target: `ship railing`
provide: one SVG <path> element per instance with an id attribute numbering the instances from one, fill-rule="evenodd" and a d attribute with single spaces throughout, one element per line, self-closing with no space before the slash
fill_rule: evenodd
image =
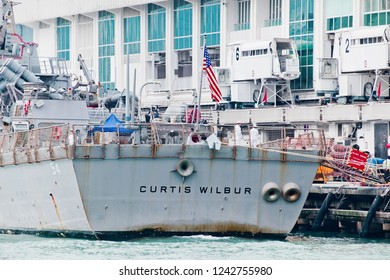
<path id="1" fill-rule="evenodd" d="M 196 126 L 192 124 L 181 124 L 157 122 L 137 124 L 133 127 L 127 128 L 122 124 L 112 127 L 77 125 L 56 125 L 47 127 L 0 134 L 0 166 L 68 158 L 73 158 L 77 147 L 99 146 L 103 149 L 105 145 L 118 145 L 118 155 L 120 156 L 121 145 L 141 145 L 146 144 L 151 145 L 152 156 L 156 154 L 159 145 L 170 144 L 181 144 L 184 150 L 187 145 L 200 144 L 208 145 L 207 138 L 213 134 L 221 146 L 237 146 L 234 140 L 234 126 L 218 126 L 207 124 L 200 124 Z M 325 147 L 323 135 L 317 131 L 319 137 L 312 131 L 295 135 L 284 128 L 259 127 L 259 145 L 253 146 L 249 143 L 244 142 L 240 146 L 252 148 L 282 150 L 307 150 L 314 149 L 321 150 Z M 244 139 L 250 140 L 249 129 L 243 128 Z M 277 140 L 278 135 L 281 139 Z"/>
<path id="2" fill-rule="evenodd" d="M 232 146 L 244 146 L 254 148 L 288 150 L 312 150 L 316 149 L 324 151 L 327 145 L 322 131 L 316 130 L 308 131 L 297 134 L 294 130 L 284 128 L 262 127 L 258 127 L 259 135 L 257 141 L 253 142 L 250 138 L 250 127 L 242 126 L 242 141 L 236 141 L 233 125 L 216 126 L 208 124 L 201 124 L 197 125 L 185 123 L 171 123 L 154 121 L 156 122 L 136 124 L 139 129 L 138 137 L 133 130 L 126 130 L 124 126 L 120 125 L 113 127 L 96 126 L 89 129 L 88 133 L 83 137 L 79 137 L 77 143 L 80 145 L 122 144 L 153 144 L 157 145 L 166 144 L 180 144 L 184 145 L 200 143 L 204 143 L 210 135 L 214 133 L 221 145 Z M 75 128 L 75 131 L 82 131 L 84 128 Z"/>
<path id="3" fill-rule="evenodd" d="M 22 66 L 27 68 L 30 71 L 35 74 L 39 74 L 60 75 L 69 75 L 66 59 L 65 58 L 51 57 L 30 56 L 26 61 L 22 60 Z M 10 59 L 10 56 L 0 56 L 0 64 L 4 64 L 6 60 Z"/>
<path id="4" fill-rule="evenodd" d="M 64 158 L 68 158 L 67 139 L 69 128 L 67 124 L 47 127 L 0 134 L 0 165 L 2 166 L 12 164 L 16 164 L 38 162 L 46 160 L 51 160 Z"/>
<path id="5" fill-rule="evenodd" d="M 89 121 L 93 124 L 101 124 L 102 120 L 105 120 L 110 114 L 110 112 L 104 107 L 101 107 L 97 108 L 88 108 Z"/>
<path id="6" fill-rule="evenodd" d="M 271 149 L 294 150 L 312 150 L 316 149 L 325 151 L 327 141 L 322 130 L 314 129 L 309 129 L 301 130 L 294 128 L 280 127 L 262 126 L 256 127 L 259 133 L 257 139 L 251 139 L 250 130 L 252 126 L 248 125 L 241 125 L 242 139 L 244 140 L 239 143 L 244 146 L 249 146 L 253 148 Z M 234 129 L 230 129 L 227 133 L 223 133 L 223 135 L 227 136 L 231 135 L 228 141 L 231 144 L 236 144 L 235 141 Z"/>
<path id="7" fill-rule="evenodd" d="M 86 146 L 92 145 L 121 144 L 152 144 L 156 145 L 169 144 L 185 144 L 192 131 L 191 128 L 195 128 L 193 124 L 175 123 L 151 122 L 153 123 L 145 123 L 135 124 L 138 131 L 136 134 L 133 128 L 128 129 L 123 125 L 119 124 L 113 127 L 106 127 L 103 125 L 99 125 L 92 127 L 74 126 L 74 131 L 76 131 L 77 139 L 76 141 L 77 145 Z M 211 126 L 200 125 L 197 132 L 199 134 L 199 138 L 211 135 Z"/>
<path id="8" fill-rule="evenodd" d="M 50 74 L 55 75 L 53 74 L 60 75 L 69 75 L 65 59 L 56 57 L 38 57 L 35 59 L 38 59 L 40 67 L 40 70 L 42 74 Z"/>

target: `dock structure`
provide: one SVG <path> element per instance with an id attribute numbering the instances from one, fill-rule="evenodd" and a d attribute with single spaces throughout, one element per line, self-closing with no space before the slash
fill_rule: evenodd
<path id="1" fill-rule="evenodd" d="M 303 209 L 298 219 L 294 230 L 307 233 L 316 231 L 359 234 L 362 237 L 369 237 L 390 238 L 390 186 L 382 186 L 376 187 L 364 186 L 343 182 L 331 184 L 313 184 Z"/>

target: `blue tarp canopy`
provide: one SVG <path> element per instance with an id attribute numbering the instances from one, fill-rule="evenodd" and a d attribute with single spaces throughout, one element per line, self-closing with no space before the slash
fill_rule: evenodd
<path id="1" fill-rule="evenodd" d="M 135 130 L 127 129 L 124 125 L 124 123 L 117 118 L 114 114 L 111 114 L 105 121 L 104 125 L 102 126 L 95 126 L 92 131 L 93 132 L 103 132 L 101 131 L 108 132 L 117 132 L 119 128 L 119 133 L 122 134 L 130 134 Z"/>

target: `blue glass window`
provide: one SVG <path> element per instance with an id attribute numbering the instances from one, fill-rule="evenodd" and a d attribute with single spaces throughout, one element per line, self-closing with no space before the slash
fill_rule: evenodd
<path id="1" fill-rule="evenodd" d="M 386 1 L 382 0 L 381 1 L 375 0 L 364 0 L 364 12 L 363 16 L 364 20 L 364 25 L 367 26 L 372 26 L 385 25 L 390 24 L 390 1 Z"/>
<path id="2" fill-rule="evenodd" d="M 265 21 L 265 25 L 266 27 L 271 26 L 278 26 L 282 24 L 282 0 L 269 0 L 270 8 L 270 12 L 269 19 Z"/>
<path id="3" fill-rule="evenodd" d="M 251 0 L 238 0 L 238 23 L 236 24 L 234 29 L 237 30 L 246 30 L 250 29 L 250 18 L 251 10 L 250 12 L 251 4 Z"/>
<path id="4" fill-rule="evenodd" d="M 175 0 L 174 3 L 174 50 L 187 49 L 192 49 L 192 14 L 193 13 L 192 8 L 192 4 L 183 0 Z"/>
<path id="5" fill-rule="evenodd" d="M 203 45 L 203 38 L 205 34 L 207 35 L 206 42 L 207 46 L 219 46 L 220 42 L 220 0 L 201 0 L 201 45 Z"/>
<path id="6" fill-rule="evenodd" d="M 300 71 L 301 73 L 300 78 L 291 81 L 291 89 L 313 89 L 313 33 L 314 21 L 313 17 L 314 11 L 314 0 L 290 0 L 290 19 L 289 32 L 290 36 L 296 43 L 300 61 Z M 334 26 L 335 22 L 328 22 L 328 25 Z"/>
<path id="7" fill-rule="evenodd" d="M 148 52 L 161 52 L 165 51 L 166 26 L 166 13 L 165 8 L 154 4 L 148 4 Z"/>
<path id="8" fill-rule="evenodd" d="M 351 28 L 353 21 L 353 0 L 342 0 L 344 1 L 336 0 L 325 0 L 325 7 L 326 19 L 327 23 L 326 28 L 327 31 L 333 31 L 342 28 Z"/>
<path id="9" fill-rule="evenodd" d="M 141 32 L 140 25 L 140 16 L 134 16 L 132 17 L 124 18 L 124 54 L 133 54 L 140 53 L 140 30 Z"/>
<path id="10" fill-rule="evenodd" d="M 70 21 L 63 18 L 57 18 L 57 57 L 66 60 L 70 60 L 70 31 L 71 23 Z"/>
<path id="11" fill-rule="evenodd" d="M 33 29 L 27 26 L 19 24 L 16 24 L 16 33 L 20 35 L 24 42 L 33 42 Z"/>
<path id="12" fill-rule="evenodd" d="M 113 60 L 114 62 L 115 48 L 114 42 L 115 34 L 115 17 L 113 14 L 106 11 L 99 11 L 98 26 L 98 46 L 99 68 L 99 81 L 106 90 L 115 88 L 115 83 L 112 79 L 114 69 L 111 69 Z"/>

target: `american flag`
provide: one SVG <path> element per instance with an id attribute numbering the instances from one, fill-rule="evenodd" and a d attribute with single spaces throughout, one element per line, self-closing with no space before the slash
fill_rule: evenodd
<path id="1" fill-rule="evenodd" d="M 218 82 L 214 73 L 209 55 L 206 45 L 204 47 L 204 55 L 203 70 L 206 71 L 207 77 L 209 83 L 209 87 L 211 91 L 211 95 L 212 99 L 216 101 L 217 103 L 221 101 L 222 101 L 222 94 L 220 89 L 218 85 Z"/>

